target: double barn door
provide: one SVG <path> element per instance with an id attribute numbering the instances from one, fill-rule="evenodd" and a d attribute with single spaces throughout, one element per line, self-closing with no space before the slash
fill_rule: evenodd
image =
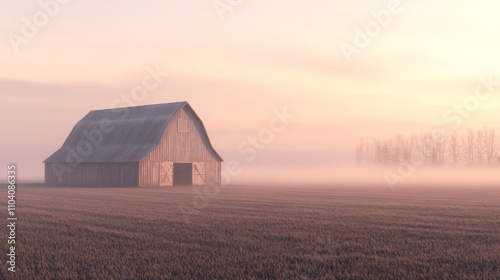
<path id="1" fill-rule="evenodd" d="M 159 163 L 159 186 L 173 186 L 174 180 L 174 163 L 172 162 L 161 162 L 163 163 Z"/>
<path id="2" fill-rule="evenodd" d="M 159 171 L 159 186 L 189 185 L 200 186 L 206 185 L 206 163 L 204 162 L 182 163 L 166 162 L 162 162 L 157 164 Z M 192 174 L 186 174 L 186 172 L 190 172 Z M 191 178 L 186 178 L 187 175 Z"/>

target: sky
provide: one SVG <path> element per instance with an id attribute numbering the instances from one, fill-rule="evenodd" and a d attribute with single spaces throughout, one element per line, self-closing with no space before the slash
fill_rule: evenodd
<path id="1" fill-rule="evenodd" d="M 0 167 L 16 162 L 21 178 L 40 181 L 43 177 L 43 160 L 60 147 L 76 122 L 91 110 L 123 106 L 188 101 L 204 121 L 213 145 L 226 162 L 238 162 L 242 171 L 232 179 L 234 183 L 269 182 L 329 182 L 345 176 L 356 177 L 360 174 L 346 172 L 353 163 L 355 143 L 360 139 L 382 138 L 397 133 L 409 134 L 429 131 L 436 127 L 465 129 L 486 126 L 499 128 L 500 56 L 498 52 L 500 19 L 497 14 L 500 3 L 492 0 L 476 1 L 450 0 L 360 1 L 320 0 L 315 1 L 211 0 L 133 1 L 129 0 L 91 1 L 66 0 L 16 1 L 0 0 L 0 161 Z M 252 161 L 241 154 L 238 148 L 268 128 L 277 111 L 294 116 L 282 131 L 276 131 Z M 144 79 L 150 79 L 155 84 L 138 98 L 135 90 L 143 85 Z"/>

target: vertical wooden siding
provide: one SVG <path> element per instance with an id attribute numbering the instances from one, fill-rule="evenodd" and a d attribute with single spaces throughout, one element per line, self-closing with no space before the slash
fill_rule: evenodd
<path id="1" fill-rule="evenodd" d="M 192 113 L 192 112 L 184 107 L 175 114 L 168 125 L 162 137 L 158 146 L 149 153 L 139 164 L 139 186 L 158 186 L 158 163 L 167 161 L 179 163 L 191 163 L 197 161 L 201 161 L 206 162 L 207 171 L 207 184 L 220 184 L 220 163 L 212 153 L 207 142 L 206 136 L 202 135 L 202 125 Z M 188 119 L 187 124 L 188 132 L 178 132 L 179 119 Z"/>
<path id="2" fill-rule="evenodd" d="M 60 172 L 62 166 L 55 163 L 46 163 L 45 170 L 45 183 L 57 185 L 86 186 L 137 186 L 139 180 L 137 163 L 81 163 L 74 167 L 65 167 L 70 172 Z M 59 178 L 58 174 L 63 175 Z"/>

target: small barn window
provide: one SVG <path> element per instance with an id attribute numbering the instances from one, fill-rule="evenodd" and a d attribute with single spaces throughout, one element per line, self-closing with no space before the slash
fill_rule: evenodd
<path id="1" fill-rule="evenodd" d="M 189 132 L 189 124 L 188 119 L 178 119 L 178 132 Z"/>

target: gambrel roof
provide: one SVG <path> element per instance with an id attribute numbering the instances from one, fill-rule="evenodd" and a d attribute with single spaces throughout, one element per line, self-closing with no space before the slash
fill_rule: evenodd
<path id="1" fill-rule="evenodd" d="M 159 143 L 171 119 L 180 109 L 185 108 L 191 111 L 201 124 L 201 129 L 200 133 L 206 146 L 217 160 L 223 161 L 211 144 L 206 131 L 201 120 L 187 102 L 172 103 L 91 111 L 79 122 L 75 126 L 61 148 L 43 162 L 48 163 L 90 162 L 95 163 L 139 162 L 151 152 Z M 80 144 L 78 158 L 74 156 Z M 88 143 L 92 144 L 90 149 Z"/>

